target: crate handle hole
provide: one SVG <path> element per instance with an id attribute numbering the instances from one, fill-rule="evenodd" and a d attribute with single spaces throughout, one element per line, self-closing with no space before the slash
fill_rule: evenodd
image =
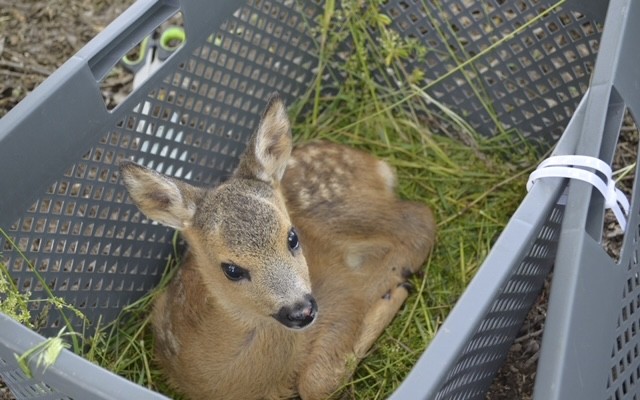
<path id="1" fill-rule="evenodd" d="M 104 73 L 104 77 L 100 82 L 100 90 L 106 106 L 109 111 L 113 110 L 125 102 L 133 92 L 139 88 L 185 45 L 187 39 L 184 28 L 183 15 L 181 11 L 176 11 L 156 26 L 140 41 L 133 46 L 127 49 L 123 56 L 119 58 L 115 64 Z"/>

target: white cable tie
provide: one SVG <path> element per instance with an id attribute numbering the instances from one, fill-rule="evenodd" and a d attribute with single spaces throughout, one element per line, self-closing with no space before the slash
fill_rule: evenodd
<path id="1" fill-rule="evenodd" d="M 527 189 L 529 192 L 535 181 L 541 178 L 556 177 L 576 179 L 589 183 L 598 189 L 605 199 L 605 207 L 612 210 L 623 232 L 626 231 L 626 226 L 630 205 L 628 200 L 622 191 L 615 187 L 615 181 L 612 177 L 612 171 L 610 166 L 603 161 L 594 157 L 574 155 L 565 155 L 561 156 L 553 156 L 543 161 L 534 172 L 530 174 L 527 184 Z M 605 182 L 597 173 L 599 173 L 606 178 Z"/>

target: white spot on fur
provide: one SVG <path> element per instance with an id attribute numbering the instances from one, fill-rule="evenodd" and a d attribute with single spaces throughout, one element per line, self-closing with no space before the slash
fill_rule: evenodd
<path id="1" fill-rule="evenodd" d="M 160 343 L 162 343 L 163 352 L 170 358 L 175 357 L 180 351 L 181 345 L 179 341 L 173 333 L 173 329 L 171 319 L 169 314 L 166 314 L 162 322 L 162 329 L 156 329 L 156 334 Z"/>
<path id="2" fill-rule="evenodd" d="M 361 254 L 355 252 L 347 253 L 347 254 L 345 258 L 346 263 L 349 268 L 356 269 L 360 268 L 362 264 L 363 258 Z"/>
<path id="3" fill-rule="evenodd" d="M 180 350 L 180 343 L 171 330 L 170 329 L 167 333 L 167 343 L 168 345 L 172 350 L 175 354 L 178 354 Z"/>
<path id="4" fill-rule="evenodd" d="M 379 160 L 377 167 L 379 175 L 382 177 L 390 191 L 394 191 L 396 184 L 396 179 L 394 171 L 392 169 L 386 162 Z"/>
<path id="5" fill-rule="evenodd" d="M 305 209 L 310 205 L 311 201 L 311 197 L 308 189 L 304 188 L 302 189 L 301 189 L 298 196 L 300 204 L 303 209 Z"/>

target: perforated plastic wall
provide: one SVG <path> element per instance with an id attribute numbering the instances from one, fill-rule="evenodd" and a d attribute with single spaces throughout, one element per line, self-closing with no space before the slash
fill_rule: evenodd
<path id="1" fill-rule="evenodd" d="M 639 399 L 640 395 L 640 313 L 640 274 L 639 263 L 640 191 L 637 152 L 638 139 L 637 122 L 640 115 L 640 96 L 636 86 L 640 56 L 635 38 L 640 34 L 640 27 L 636 22 L 640 17 L 640 3 L 633 0 L 611 0 L 608 11 L 598 59 L 593 72 L 591 88 L 584 100 L 587 113 L 577 114 L 572 122 L 581 129 L 575 153 L 582 156 L 594 157 L 612 165 L 620 171 L 627 169 L 626 185 L 633 183 L 630 209 L 625 218 L 627 225 L 609 220 L 605 211 L 609 203 L 589 185 L 572 179 L 567 193 L 566 210 L 550 296 L 534 392 L 539 399 L 552 400 L 587 398 L 617 400 Z M 602 237 L 609 237 L 615 245 L 603 242 Z"/>
<path id="2" fill-rule="evenodd" d="M 620 307 L 615 328 L 612 332 L 613 343 L 609 344 L 611 349 L 610 369 L 606 381 L 606 400 L 640 400 L 640 242 L 640 226 L 627 228 L 619 267 L 622 271 L 616 271 L 621 275 L 619 280 L 620 290 Z M 633 223 L 640 212 L 640 187 L 638 180 L 640 176 L 636 170 L 632 199 L 631 212 L 634 216 L 629 223 Z M 635 134 L 639 133 L 634 125 Z"/>
<path id="3" fill-rule="evenodd" d="M 564 210 L 564 205 L 556 205 L 552 210 L 546 222 L 529 252 L 520 265 L 513 273 L 501 293 L 496 299 L 468 344 L 460 356 L 454 368 L 450 370 L 444 383 L 436 396 L 437 400 L 457 400 L 484 399 L 485 394 L 499 368 L 501 367 L 526 315 L 539 295 L 545 279 L 549 273 L 555 258 Z"/>
<path id="4" fill-rule="evenodd" d="M 70 398 L 63 396 L 46 384 L 36 379 L 29 378 L 19 369 L 15 369 L 15 366 L 9 364 L 0 357 L 0 375 L 7 385 L 12 388 L 15 397 L 21 399 L 58 400 L 66 400 Z"/>
<path id="5" fill-rule="evenodd" d="M 638 392 L 640 376 L 640 267 L 638 255 L 638 231 L 633 233 L 634 254 L 626 268 L 626 279 L 622 289 L 622 305 L 618 319 L 618 324 L 615 331 L 615 342 L 612 347 L 611 356 L 610 374 L 607 378 L 607 400 L 638 400 L 640 396 Z"/>
<path id="6" fill-rule="evenodd" d="M 426 44 L 429 50 L 424 63 L 419 66 L 425 74 L 425 83 L 432 85 L 428 91 L 434 98 L 459 111 L 469 123 L 487 135 L 497 133 L 496 117 L 507 129 L 514 128 L 526 136 L 539 138 L 552 145 L 558 139 L 588 84 L 588 78 L 593 68 L 601 29 L 585 11 L 569 9 L 553 12 L 541 21 L 531 22 L 544 10 L 548 10 L 555 2 L 536 0 L 507 1 L 503 0 L 481 1 L 465 0 L 441 2 L 414 0 L 387 1 L 384 8 L 393 19 L 393 26 L 404 35 L 417 39 Z M 494 50 L 478 58 L 455 73 L 450 71 L 494 45 Z M 516 39 L 499 43 L 499 39 L 517 32 Z M 523 29 L 530 22 L 530 27 Z"/>

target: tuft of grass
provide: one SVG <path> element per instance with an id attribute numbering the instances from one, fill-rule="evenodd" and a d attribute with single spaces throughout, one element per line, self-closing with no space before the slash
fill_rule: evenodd
<path id="1" fill-rule="evenodd" d="M 20 355 L 15 355 L 16 360 L 21 369 L 28 378 L 33 378 L 33 374 L 29 365 L 29 361 L 33 359 L 38 368 L 44 368 L 45 370 L 54 364 L 62 350 L 71 348 L 70 344 L 62 339 L 66 336 L 75 336 L 78 334 L 65 332 L 66 327 L 63 327 L 60 331 L 57 336 L 49 338 Z"/>
<path id="2" fill-rule="evenodd" d="M 0 228 L 0 236 L 4 237 L 6 242 L 25 262 L 27 266 L 37 280 L 41 285 L 46 296 L 42 299 L 38 300 L 31 300 L 29 292 L 21 294 L 12 279 L 5 265 L 0 262 L 0 275 L 3 275 L 8 282 L 4 285 L 5 291 L 0 290 L 0 295 L 5 295 L 7 304 L 17 304 L 19 313 L 18 318 L 29 319 L 29 326 L 34 321 L 33 316 L 28 312 L 27 302 L 37 301 L 45 303 L 44 311 L 39 318 L 46 318 L 46 314 L 51 307 L 53 307 L 58 310 L 68 332 L 66 336 L 70 338 L 73 346 L 73 350 L 77 355 L 82 353 L 79 336 L 74 330 L 68 314 L 72 314 L 82 320 L 84 325 L 90 323 L 84 314 L 74 306 L 68 303 L 62 298 L 55 295 L 44 278 L 33 265 L 20 248 L 8 234 L 4 230 Z M 8 310 L 7 316 L 15 317 L 15 315 Z"/>
<path id="3" fill-rule="evenodd" d="M 31 322 L 31 314 L 28 307 L 30 296 L 30 292 L 21 293 L 18 289 L 15 283 L 11 277 L 5 264 L 0 261 L 0 312 L 1 312 L 30 328 L 34 328 Z"/>

